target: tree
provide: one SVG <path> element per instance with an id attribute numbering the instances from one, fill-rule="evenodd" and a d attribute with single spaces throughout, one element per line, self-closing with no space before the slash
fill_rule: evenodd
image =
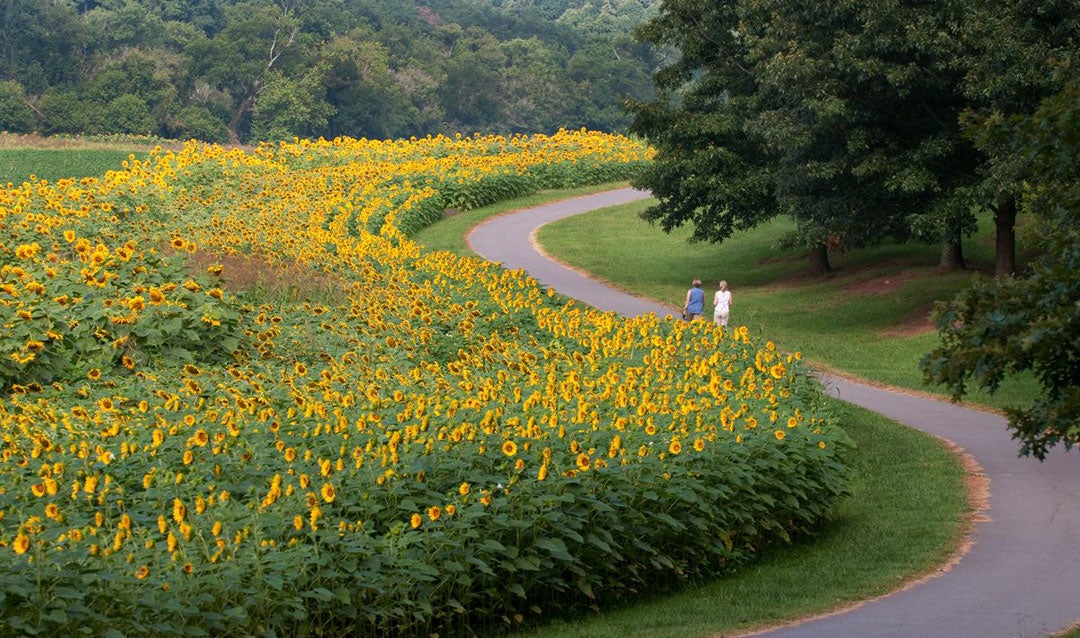
<path id="1" fill-rule="evenodd" d="M 214 143 L 222 143 L 228 141 L 229 137 L 228 131 L 223 121 L 208 109 L 198 105 L 189 105 L 180 110 L 171 124 L 171 133 L 173 137 L 184 139 L 196 139 L 202 141 Z"/>
<path id="2" fill-rule="evenodd" d="M 503 75 L 504 127 L 508 132 L 531 133 L 553 133 L 566 123 L 554 121 L 552 116 L 560 111 L 560 107 L 570 101 L 565 86 L 564 73 L 565 61 L 536 37 L 527 39 L 515 39 L 502 43 L 501 48 L 506 57 L 505 69 Z"/>
<path id="3" fill-rule="evenodd" d="M 957 22 L 956 28 L 965 44 L 961 61 L 966 72 L 962 85 L 970 104 L 964 119 L 972 138 L 989 159 L 981 168 L 980 175 L 983 179 L 977 193 L 978 203 L 993 212 L 996 230 L 995 275 L 1010 275 L 1016 273 L 1015 224 L 1019 211 L 1018 203 L 1026 176 L 1024 162 L 1010 145 L 996 143 L 1000 138 L 983 134 L 988 128 L 979 124 L 1000 122 L 1011 117 L 1033 113 L 1042 100 L 1061 91 L 1062 75 L 1054 73 L 1054 67 L 1063 60 L 1075 58 L 1080 48 L 1080 14 L 1071 0 L 1004 0 L 992 3 L 970 2 L 964 20 Z"/>
<path id="4" fill-rule="evenodd" d="M 255 139 L 271 141 L 290 140 L 295 137 L 316 137 L 325 126 L 334 109 L 325 99 L 320 70 L 316 68 L 306 76 L 297 78 L 288 78 L 278 73 L 272 72 L 267 75 L 264 89 L 254 101 L 252 119 L 252 135 Z"/>
<path id="5" fill-rule="evenodd" d="M 87 131 L 91 130 L 91 123 L 92 115 L 96 110 L 79 98 L 74 91 L 57 88 L 49 88 L 38 100 L 37 106 L 40 112 L 42 120 L 39 131 L 47 135 Z"/>
<path id="6" fill-rule="evenodd" d="M 167 131 L 169 121 L 178 109 L 179 98 L 177 87 L 183 64 L 176 55 L 164 50 L 150 50 L 127 49 L 113 53 L 112 59 L 100 66 L 100 70 L 85 83 L 82 95 L 83 101 L 96 105 L 97 111 L 91 121 L 97 133 L 114 131 L 111 113 L 115 111 L 111 104 L 120 98 L 129 97 L 136 99 L 121 102 L 125 120 L 130 125 L 138 122 L 137 132 L 162 134 Z M 145 127 L 141 115 L 135 118 L 133 109 L 136 102 L 144 106 L 152 121 Z"/>
<path id="7" fill-rule="evenodd" d="M 601 39 L 592 40 L 573 52 L 566 64 L 565 77 L 572 81 L 568 97 L 575 106 L 573 112 L 574 120 L 582 126 L 595 130 L 614 131 L 624 131 L 630 122 L 624 105 L 627 99 L 647 101 L 655 97 L 648 71 L 649 66 L 642 61 L 654 61 L 648 48 L 625 35 L 615 35 Z"/>
<path id="8" fill-rule="evenodd" d="M 356 29 L 336 37 L 323 48 L 320 55 L 321 62 L 327 69 L 325 82 L 328 102 L 336 106 L 327 124 L 328 137 L 343 135 L 381 139 L 413 133 L 408 126 L 418 117 L 415 109 L 402 85 L 395 79 L 388 50 L 375 39 L 375 34 L 367 29 Z"/>
<path id="9" fill-rule="evenodd" d="M 29 132 L 34 129 L 34 113 L 28 104 L 23 88 L 18 82 L 10 81 L 0 81 L 0 131 L 24 133 Z"/>
<path id="10" fill-rule="evenodd" d="M 104 133 L 113 132 L 148 135 L 156 131 L 156 122 L 150 111 L 148 104 L 138 96 L 133 94 L 123 94 L 107 103 L 101 112 L 98 120 L 99 131 Z"/>
<path id="11" fill-rule="evenodd" d="M 828 246 L 859 247 L 891 237 L 903 240 L 913 236 L 912 212 L 931 217 L 950 247 L 974 221 L 962 197 L 973 182 L 979 154 L 961 134 L 959 115 L 966 106 L 959 86 L 963 71 L 954 65 L 958 44 L 947 28 L 958 18 L 936 2 L 870 2 L 821 3 L 810 0 L 732 0 L 720 3 L 682 0 L 661 5 L 661 14 L 639 33 L 654 44 L 675 45 L 681 58 L 655 77 L 658 87 L 669 95 L 682 89 L 682 112 L 659 104 L 647 109 L 637 104 L 634 129 L 657 144 L 659 125 L 677 136 L 659 145 L 658 163 L 674 168 L 682 157 L 701 155 L 716 146 L 741 155 L 741 162 L 691 162 L 682 168 L 697 172 L 655 170 L 640 180 L 642 187 L 662 186 L 660 205 L 645 211 L 648 218 L 665 219 L 665 229 L 691 219 L 706 230 L 693 236 L 718 241 L 727 236 L 713 231 L 753 225 L 769 216 L 752 208 L 766 191 L 777 209 L 797 221 L 797 243 L 811 249 L 811 269 L 828 272 Z M 703 175 L 715 178 L 708 187 L 723 189 L 724 200 L 696 213 L 688 212 L 703 201 L 700 191 L 695 202 L 686 189 L 671 191 L 671 183 L 680 179 L 702 181 Z M 724 188 L 724 183 L 741 178 L 731 169 L 750 171 L 741 177 L 755 179 L 751 199 L 745 189 Z M 702 139 L 699 133 L 724 120 L 727 139 Z M 718 213 L 722 216 L 737 212 L 737 220 L 709 226 Z"/>
<path id="12" fill-rule="evenodd" d="M 653 75 L 657 98 L 651 101 L 630 100 L 627 104 L 633 119 L 629 130 L 648 139 L 657 152 L 654 162 L 634 181 L 634 186 L 651 190 L 659 203 L 644 210 L 642 217 L 658 223 L 666 233 L 689 222 L 693 228 L 691 241 L 723 241 L 736 230 L 749 228 L 774 216 L 777 211 L 770 155 L 763 145 L 746 131 L 747 106 L 758 91 L 758 81 L 745 69 L 746 45 L 733 27 L 739 24 L 737 1 L 670 0 L 662 4 L 660 13 L 637 31 L 637 37 L 659 49 L 675 49 L 677 57 Z"/>
<path id="13" fill-rule="evenodd" d="M 301 28 L 298 13 L 299 0 L 289 0 L 279 5 L 263 0 L 253 0 L 229 6 L 225 9 L 226 25 L 214 38 L 192 41 L 186 53 L 194 62 L 196 75 L 203 77 L 213 85 L 227 92 L 232 97 L 232 113 L 227 124 L 231 140 L 239 143 L 249 124 L 249 118 L 255 102 L 266 86 L 268 72 L 281 71 L 288 61 L 281 57 L 300 48 Z"/>
<path id="14" fill-rule="evenodd" d="M 506 63 L 506 58 L 497 39 L 489 33 L 478 28 L 472 28 L 462 31 L 459 27 L 455 29 L 443 29 L 442 33 L 450 42 L 444 69 L 447 77 L 440 88 L 440 101 L 443 109 L 451 121 L 462 127 L 476 130 L 485 129 L 500 120 L 501 97 L 503 88 L 502 71 Z"/>
<path id="15" fill-rule="evenodd" d="M 159 46 L 164 30 L 164 25 L 160 18 L 149 11 L 142 0 L 114 0 L 85 13 L 84 20 L 93 33 L 98 34 L 98 45 L 108 50 L 139 46 L 154 47 Z"/>
<path id="16" fill-rule="evenodd" d="M 1030 406 L 1008 408 L 1009 429 L 1020 442 L 1020 454 L 1044 459 L 1049 449 L 1061 442 L 1067 450 L 1080 440 L 1080 209 L 1080 85 L 1079 73 L 1070 72 L 1071 79 L 1058 94 L 1045 100 L 1035 114 L 985 123 L 986 134 L 1001 149 L 1007 148 L 1025 161 L 1028 187 L 1025 195 L 1032 209 L 1041 212 L 1047 242 L 1045 255 L 1035 263 L 1030 278 L 1001 277 L 975 285 L 951 302 L 939 305 L 935 312 L 941 344 L 922 359 L 921 368 L 928 383 L 941 384 L 952 390 L 954 399 L 962 398 L 971 384 L 993 393 L 1020 373 L 1032 372 L 1039 385 L 1041 394 Z"/>

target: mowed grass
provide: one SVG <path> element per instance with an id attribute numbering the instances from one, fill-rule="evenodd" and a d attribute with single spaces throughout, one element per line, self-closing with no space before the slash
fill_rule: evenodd
<path id="1" fill-rule="evenodd" d="M 834 402 L 847 431 L 858 446 L 851 455 L 855 474 L 851 493 L 817 537 L 770 550 L 763 557 L 732 574 L 706 583 L 691 583 L 678 592 L 649 598 L 638 604 L 570 621 L 560 619 L 522 634 L 531 638 L 684 638 L 728 633 L 775 624 L 827 611 L 893 590 L 907 579 L 933 570 L 957 549 L 963 528 L 960 522 L 970 510 L 961 487 L 965 476 L 954 455 L 941 443 L 924 434 L 896 424 L 872 412 Z"/>
<path id="2" fill-rule="evenodd" d="M 992 223 L 982 219 L 979 233 L 964 242 L 968 271 L 945 274 L 938 269 L 939 246 L 889 243 L 830 256 L 835 272 L 827 277 L 807 275 L 807 255 L 774 248 L 782 236 L 793 228 L 790 221 L 778 220 L 736 235 L 720 244 L 688 243 L 689 229 L 681 229 L 669 235 L 638 217 L 649 201 L 642 201 L 569 218 L 540 228 L 538 240 L 551 255 L 632 293 L 680 306 L 693 278 L 703 279 L 710 319 L 712 294 L 719 279 L 726 280 L 733 293 L 731 322 L 773 340 L 784 350 L 800 351 L 815 365 L 888 385 L 947 396 L 943 388 L 926 386 L 918 366 L 920 359 L 939 342 L 928 318 L 935 302 L 949 299 L 993 268 Z M 1037 390 L 1030 377 L 1007 382 L 994 397 L 975 391 L 967 401 L 994 408 L 1027 403 Z"/>

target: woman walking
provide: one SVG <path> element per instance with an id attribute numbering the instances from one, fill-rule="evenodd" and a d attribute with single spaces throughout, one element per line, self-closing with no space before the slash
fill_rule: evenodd
<path id="1" fill-rule="evenodd" d="M 683 310 L 683 318 L 687 321 L 692 321 L 701 317 L 704 309 L 704 293 L 701 287 L 702 283 L 700 279 L 693 279 L 692 286 L 687 292 Z"/>
<path id="2" fill-rule="evenodd" d="M 729 319 L 732 296 L 725 280 L 721 280 L 718 284 L 718 289 L 714 295 L 714 315 L 713 313 L 714 322 L 718 325 L 726 327 Z"/>

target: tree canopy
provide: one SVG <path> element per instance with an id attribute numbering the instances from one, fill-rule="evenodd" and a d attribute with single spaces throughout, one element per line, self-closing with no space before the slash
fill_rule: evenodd
<path id="1" fill-rule="evenodd" d="M 629 35 L 632 28 L 655 11 L 656 0 L 122 0 L 2 0 L 0 8 L 0 130 L 49 134 L 126 132 L 212 141 L 348 136 L 381 138 L 456 132 L 553 132 L 561 127 L 622 131 L 630 120 L 621 105 L 628 96 L 646 100 L 653 93 L 648 71 L 655 65 L 655 53 Z"/>
<path id="2" fill-rule="evenodd" d="M 963 267 L 960 238 L 974 229 L 974 212 L 991 198 L 1003 212 L 1018 180 L 1002 183 L 1010 157 L 977 142 L 965 126 L 974 119 L 1033 105 L 1061 85 L 1050 78 L 1054 67 L 1077 50 L 1077 21 L 1061 2 L 1043 3 L 1037 12 L 1023 0 L 986 5 L 970 0 L 908 2 L 867 0 L 822 3 L 809 0 L 668 0 L 636 33 L 644 42 L 676 49 L 678 56 L 654 75 L 657 98 L 632 103 L 632 128 L 658 148 L 657 164 L 636 183 L 655 192 L 660 202 L 646 211 L 645 218 L 659 221 L 665 230 L 692 222 L 695 240 L 722 241 L 734 230 L 751 226 L 778 213 L 792 217 L 799 228 L 791 242 L 811 248 L 817 270 L 828 271 L 827 247 L 860 247 L 887 238 L 942 241 L 943 268 Z"/>
<path id="3" fill-rule="evenodd" d="M 985 132 L 1000 149 L 1009 148 L 1028 168 L 1022 203 L 1036 212 L 1042 235 L 1047 238 L 1044 256 L 1034 264 L 1032 274 L 1024 279 L 1007 277 L 976 284 L 952 302 L 938 305 L 936 322 L 942 338 L 941 344 L 925 356 L 921 364 L 928 382 L 948 385 L 959 399 L 971 384 L 993 392 L 1022 372 L 1032 372 L 1043 391 L 1031 406 L 1008 409 L 1009 426 L 1024 453 L 1043 459 L 1050 448 L 1059 443 L 1070 449 L 1080 438 L 1080 296 L 1080 74 L 1071 71 L 1071 81 L 1057 94 L 1045 100 L 1033 114 L 992 121 Z"/>

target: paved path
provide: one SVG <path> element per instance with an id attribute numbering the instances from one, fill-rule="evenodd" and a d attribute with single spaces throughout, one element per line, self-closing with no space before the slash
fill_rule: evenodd
<path id="1" fill-rule="evenodd" d="M 823 380 L 830 394 L 905 424 L 951 440 L 974 457 L 990 480 L 989 519 L 974 526 L 973 547 L 952 569 L 914 587 L 841 613 L 769 632 L 768 636 L 799 638 L 965 638 L 1048 636 L 1080 618 L 1080 451 L 1051 453 L 1045 462 L 1017 458 L 1018 444 L 1009 437 L 1002 417 L 827 376 Z M 642 198 L 648 195 L 631 189 L 621 189 L 545 205 L 493 218 L 475 228 L 468 237 L 474 251 L 509 268 L 523 268 L 533 277 L 565 295 L 578 298 L 598 308 L 628 315 L 651 312 L 669 314 L 677 309 L 616 291 L 542 257 L 529 240 L 540 226 L 565 217 Z"/>

